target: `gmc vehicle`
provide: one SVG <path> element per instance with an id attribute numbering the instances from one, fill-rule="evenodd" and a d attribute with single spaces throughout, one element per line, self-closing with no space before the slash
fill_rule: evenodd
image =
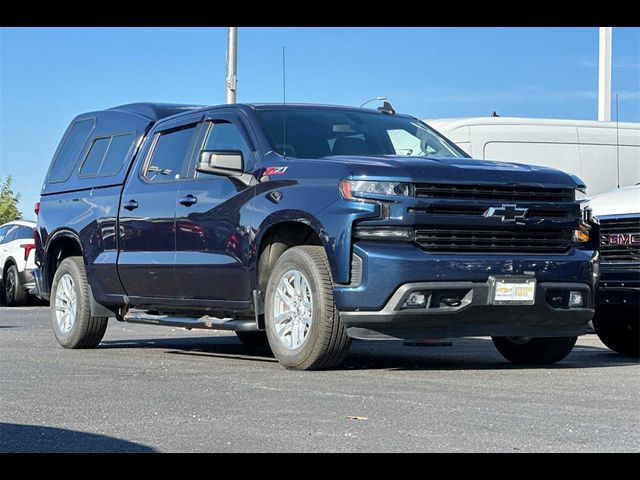
<path id="1" fill-rule="evenodd" d="M 294 370 L 330 368 L 341 364 L 352 339 L 412 339 L 486 335 L 509 361 L 524 363 L 552 363 L 566 356 L 593 316 L 593 294 L 597 280 L 597 255 L 577 197 L 586 187 L 578 178 L 549 168 L 471 159 L 463 151 L 416 118 L 396 113 L 388 103 L 376 110 L 334 106 L 241 104 L 207 107 L 141 103 L 80 115 L 72 121 L 54 156 L 42 189 L 37 226 L 37 280 L 41 296 L 51 300 L 51 319 L 56 339 L 65 348 L 89 348 L 99 345 L 111 316 L 120 321 L 233 330 L 245 344 L 267 343 L 281 364 Z"/>
<path id="2" fill-rule="evenodd" d="M 601 275 L 596 294 L 596 314 L 593 321 L 594 328 L 599 337 L 606 346 L 615 351 L 623 354 L 639 356 L 640 350 L 640 185 L 636 185 L 614 190 L 594 197 L 590 201 L 590 207 L 599 229 L 601 267 Z"/>

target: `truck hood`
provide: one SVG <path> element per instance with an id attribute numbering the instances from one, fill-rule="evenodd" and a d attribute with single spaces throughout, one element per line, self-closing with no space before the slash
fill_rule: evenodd
<path id="1" fill-rule="evenodd" d="M 498 161 L 483 160 L 466 158 L 442 158 L 398 156 L 330 156 L 323 159 L 344 163 L 356 178 L 363 177 L 394 179 L 411 182 L 459 183 L 510 184 L 522 184 L 561 188 L 576 188 L 577 183 L 571 175 L 555 169 L 545 167 Z"/>
<path id="2" fill-rule="evenodd" d="M 594 216 L 620 215 L 629 214 L 640 214 L 640 185 L 635 185 L 609 191 L 595 196 L 590 199 L 589 204 L 592 210 Z"/>

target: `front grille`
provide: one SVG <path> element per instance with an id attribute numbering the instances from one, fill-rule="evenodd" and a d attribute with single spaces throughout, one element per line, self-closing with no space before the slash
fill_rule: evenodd
<path id="1" fill-rule="evenodd" d="M 467 229 L 426 228 L 415 230 L 415 241 L 423 249 L 427 251 L 468 252 L 523 253 L 564 253 L 572 246 L 572 232 L 567 230 L 549 229 L 521 229 L 517 230 L 497 229 Z"/>
<path id="2" fill-rule="evenodd" d="M 570 202 L 575 200 L 575 193 L 573 189 L 551 188 L 525 186 L 505 186 L 463 185 L 423 184 L 415 184 L 415 194 L 417 197 L 451 199 L 511 201 L 516 202 Z"/>
<path id="3" fill-rule="evenodd" d="M 458 216 L 482 216 L 486 212 L 488 207 L 484 206 L 464 205 L 452 205 L 434 204 L 422 209 L 408 208 L 409 213 L 423 213 L 435 215 Z M 568 218 L 571 212 L 565 208 L 561 209 L 542 208 L 536 207 L 532 207 L 528 209 L 527 218 Z"/>
<path id="4" fill-rule="evenodd" d="M 600 219 L 600 249 L 602 260 L 606 262 L 640 262 L 640 216 L 636 217 L 624 218 Z"/>

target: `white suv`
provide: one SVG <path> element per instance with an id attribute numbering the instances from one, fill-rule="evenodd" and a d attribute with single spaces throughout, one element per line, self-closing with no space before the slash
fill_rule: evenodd
<path id="1" fill-rule="evenodd" d="M 33 276 L 35 249 L 33 234 L 36 223 L 24 220 L 17 220 L 0 225 L 0 282 L 2 286 L 0 297 L 3 303 L 10 306 L 24 304 L 30 289 L 35 288 L 35 281 Z"/>

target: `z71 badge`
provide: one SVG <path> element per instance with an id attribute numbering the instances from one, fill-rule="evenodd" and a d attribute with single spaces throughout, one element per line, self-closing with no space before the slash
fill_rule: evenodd
<path id="1" fill-rule="evenodd" d="M 287 171 L 288 167 L 267 167 L 264 173 L 263 172 L 263 176 L 281 175 L 283 174 Z"/>

